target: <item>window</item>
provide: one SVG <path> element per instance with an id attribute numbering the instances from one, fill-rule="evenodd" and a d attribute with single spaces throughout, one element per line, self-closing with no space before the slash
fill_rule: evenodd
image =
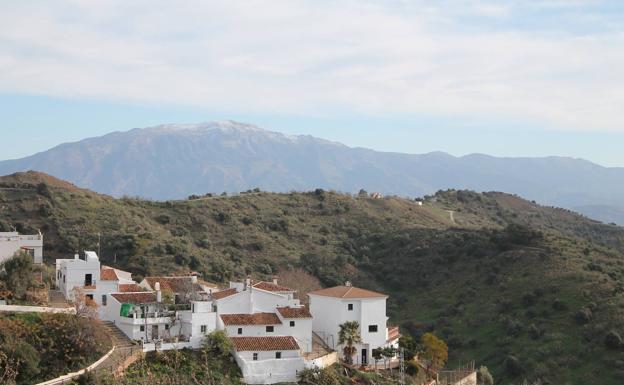
<path id="1" fill-rule="evenodd" d="M 253 361 L 257 361 L 258 359 L 258 353 L 253 353 Z"/>
<path id="2" fill-rule="evenodd" d="M 290 327 L 295 327 L 295 321 L 291 320 L 289 324 L 290 324 Z"/>
<path id="3" fill-rule="evenodd" d="M 376 333 L 378 330 L 378 326 L 376 325 L 369 325 L 368 329 L 369 333 Z"/>
<path id="4" fill-rule="evenodd" d="M 266 326 L 266 331 L 267 333 L 271 333 L 274 332 L 274 326 Z"/>
<path id="5" fill-rule="evenodd" d="M 165 324 L 165 330 L 169 330 L 170 326 L 169 324 Z"/>
<path id="6" fill-rule="evenodd" d="M 192 313 L 195 313 L 195 305 L 196 304 L 192 303 Z"/>
<path id="7" fill-rule="evenodd" d="M 281 352 L 275 352 L 275 358 L 277 359 L 281 359 Z"/>
<path id="8" fill-rule="evenodd" d="M 349 304 L 348 305 L 348 310 L 351 311 L 353 310 L 353 304 L 351 303 Z"/>
<path id="9" fill-rule="evenodd" d="M 207 331 L 207 325 L 201 325 L 200 328 L 201 333 L 204 333 L 204 335 Z"/>
<path id="10" fill-rule="evenodd" d="M 107 306 L 107 297 L 106 295 L 102 295 L 102 301 L 101 301 L 103 306 Z"/>
<path id="11" fill-rule="evenodd" d="M 64 274 L 63 276 L 63 283 L 67 282 L 66 281 L 66 278 Z"/>
<path id="12" fill-rule="evenodd" d="M 143 325 L 140 326 L 140 331 L 143 332 L 145 331 L 145 326 Z"/>
<path id="13" fill-rule="evenodd" d="M 213 312 L 217 312 L 217 305 L 215 304 L 213 304 L 212 309 Z"/>
<path id="14" fill-rule="evenodd" d="M 92 300 L 93 300 L 93 294 L 87 294 L 86 297 L 87 299 Z"/>
<path id="15" fill-rule="evenodd" d="M 237 333 L 237 334 L 241 335 L 243 331 L 243 328 L 238 328 Z"/>

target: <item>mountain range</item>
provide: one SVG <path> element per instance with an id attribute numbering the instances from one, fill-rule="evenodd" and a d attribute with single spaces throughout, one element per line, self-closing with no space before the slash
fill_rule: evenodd
<path id="1" fill-rule="evenodd" d="M 411 197 L 419 197 L 443 189 L 469 189 L 477 191 L 505 191 L 544 204 L 568 208 L 602 221 L 624 224 L 624 168 L 608 168 L 580 159 L 561 157 L 523 158 L 504 158 L 475 154 L 457 157 L 441 152 L 414 154 L 383 152 L 362 148 L 356 148 L 306 135 L 293 136 L 265 130 L 253 125 L 229 121 L 221 121 L 197 124 L 170 124 L 119 132 L 59 145 L 46 151 L 19 159 L 0 161 L 0 175 L 29 170 L 41 171 L 72 182 L 82 187 L 113 196 L 137 196 L 153 199 L 178 199 L 194 194 L 238 192 L 258 187 L 263 190 L 281 192 L 322 188 L 354 193 L 362 188 L 368 191 Z"/>

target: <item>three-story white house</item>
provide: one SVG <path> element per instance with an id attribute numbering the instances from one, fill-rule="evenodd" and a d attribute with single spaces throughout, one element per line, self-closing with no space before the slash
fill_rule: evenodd
<path id="1" fill-rule="evenodd" d="M 313 318 L 312 325 L 313 331 L 319 335 L 329 346 L 337 350 L 342 350 L 343 346 L 339 345 L 339 335 L 340 325 L 348 321 L 357 321 L 360 326 L 361 343 L 354 346 L 357 350 L 354 356 L 354 362 L 364 365 L 369 365 L 372 360 L 372 350 L 390 346 L 398 347 L 398 340 L 400 336 L 396 327 L 387 327 L 386 302 L 388 295 L 355 287 L 348 282 L 343 286 L 338 286 L 319 290 L 308 293 L 310 300 L 310 312 Z"/>

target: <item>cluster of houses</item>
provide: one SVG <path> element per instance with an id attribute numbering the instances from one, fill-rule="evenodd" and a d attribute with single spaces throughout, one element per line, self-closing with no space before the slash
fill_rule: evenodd
<path id="1" fill-rule="evenodd" d="M 130 273 L 101 264 L 96 252 L 86 251 L 83 257 L 77 255 L 72 259 L 56 259 L 56 280 L 58 288 L 68 300 L 83 300 L 95 302 L 100 319 L 112 322 L 131 339 L 140 342 L 146 351 L 188 348 L 199 348 L 205 336 L 215 330 L 225 330 L 232 343 L 234 357 L 241 369 L 245 382 L 251 384 L 268 384 L 296 381 L 298 372 L 306 368 L 321 368 L 335 362 L 337 353 L 343 349 L 339 344 L 339 326 L 348 321 L 357 321 L 360 326 L 361 343 L 357 344 L 353 360 L 356 364 L 369 365 L 372 361 L 373 350 L 389 346 L 398 347 L 399 332 L 397 327 L 388 327 L 386 312 L 387 295 L 355 287 L 350 284 L 309 292 L 309 306 L 302 306 L 295 290 L 281 285 L 276 279 L 269 281 L 258 281 L 248 278 L 241 282 L 230 282 L 227 288 L 201 280 L 197 275 L 161 277 L 146 277 L 140 282 L 133 281 Z"/>

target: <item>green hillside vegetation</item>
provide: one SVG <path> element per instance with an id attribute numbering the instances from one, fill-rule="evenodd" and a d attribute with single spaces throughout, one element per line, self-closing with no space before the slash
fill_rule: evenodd
<path id="1" fill-rule="evenodd" d="M 98 250 L 98 232 L 103 263 L 132 271 L 138 278 L 148 274 L 199 271 L 205 279 L 221 282 L 251 274 L 264 279 L 300 267 L 328 286 L 351 280 L 355 285 L 388 293 L 391 322 L 401 325 L 403 333 L 418 337 L 430 330 L 449 344 L 449 367 L 472 360 L 489 367 L 498 384 L 513 384 L 538 377 L 551 384 L 619 384 L 624 372 L 624 279 L 624 230 L 617 226 L 604 225 L 563 209 L 544 207 L 507 194 L 448 190 L 426 198 L 422 207 L 412 200 L 393 197 L 374 199 L 320 190 L 311 192 L 278 194 L 253 191 L 235 196 L 207 196 L 192 200 L 157 202 L 131 198 L 117 199 L 100 195 L 38 173 L 22 173 L 0 178 L 0 230 L 14 224 L 22 233 L 40 229 L 44 233 L 48 261 L 86 249 Z"/>

